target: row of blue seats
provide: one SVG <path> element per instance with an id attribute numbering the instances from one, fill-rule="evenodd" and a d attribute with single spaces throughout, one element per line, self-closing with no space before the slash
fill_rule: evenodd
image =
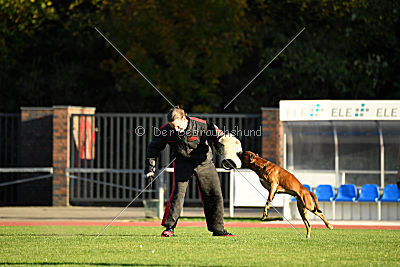
<path id="1" fill-rule="evenodd" d="M 342 185 L 338 188 L 338 192 L 336 198 L 334 188 L 332 185 L 323 184 L 316 187 L 315 193 L 319 201 L 326 201 L 330 202 L 334 201 L 345 202 L 378 202 L 379 200 L 382 202 L 400 202 L 400 192 L 398 187 L 394 184 L 390 184 L 385 186 L 382 196 L 380 194 L 379 187 L 375 184 L 366 184 L 361 187 L 360 194 L 358 198 L 358 190 L 354 184 L 346 184 Z M 312 192 L 312 188 L 306 184 L 302 184 L 311 192 Z"/>

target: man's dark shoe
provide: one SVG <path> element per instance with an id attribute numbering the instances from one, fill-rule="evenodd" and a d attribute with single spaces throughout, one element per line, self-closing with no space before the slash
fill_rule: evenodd
<path id="1" fill-rule="evenodd" d="M 167 229 L 163 231 L 161 235 L 161 237 L 171 237 L 175 236 L 174 233 L 174 229 Z"/>
<path id="2" fill-rule="evenodd" d="M 236 237 L 236 235 L 230 233 L 225 230 L 224 231 L 218 232 L 213 232 L 213 236 L 217 236 L 232 237 Z"/>

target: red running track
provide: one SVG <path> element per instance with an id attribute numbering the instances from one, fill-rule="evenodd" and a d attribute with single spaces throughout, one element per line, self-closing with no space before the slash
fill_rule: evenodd
<path id="1" fill-rule="evenodd" d="M 93 221 L 0 221 L 0 226 L 106 226 L 109 222 Z M 291 226 L 286 223 L 250 223 L 232 222 L 228 222 L 224 224 L 227 227 L 268 228 L 290 228 Z M 393 230 L 400 230 L 400 226 L 396 225 L 347 225 L 333 224 L 335 229 L 370 229 Z M 151 222 L 139 222 L 114 222 L 111 226 L 150 226 L 154 227 L 161 226 L 159 221 Z M 179 222 L 179 227 L 206 227 L 206 222 Z M 312 228 L 325 228 L 325 225 L 316 224 L 318 225 L 312 225 Z M 305 228 L 304 224 L 294 224 L 294 227 L 299 228 Z"/>

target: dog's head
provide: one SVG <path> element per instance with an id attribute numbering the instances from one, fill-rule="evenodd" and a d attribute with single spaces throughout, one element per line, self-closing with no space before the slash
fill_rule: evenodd
<path id="1" fill-rule="evenodd" d="M 257 158 L 259 157 L 258 154 L 256 154 L 250 151 L 244 151 L 242 152 L 238 152 L 237 154 L 241 161 L 243 166 L 248 168 L 250 165 L 255 163 L 256 159 Z"/>

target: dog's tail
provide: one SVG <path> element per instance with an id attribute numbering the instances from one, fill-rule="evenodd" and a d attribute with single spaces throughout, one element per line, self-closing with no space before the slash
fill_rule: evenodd
<path id="1" fill-rule="evenodd" d="M 318 211 L 318 212 L 322 213 L 321 209 L 320 211 L 318 200 L 316 196 L 313 192 L 310 192 L 311 195 L 314 201 L 315 205 L 315 207 L 313 211 L 312 212 Z"/>

